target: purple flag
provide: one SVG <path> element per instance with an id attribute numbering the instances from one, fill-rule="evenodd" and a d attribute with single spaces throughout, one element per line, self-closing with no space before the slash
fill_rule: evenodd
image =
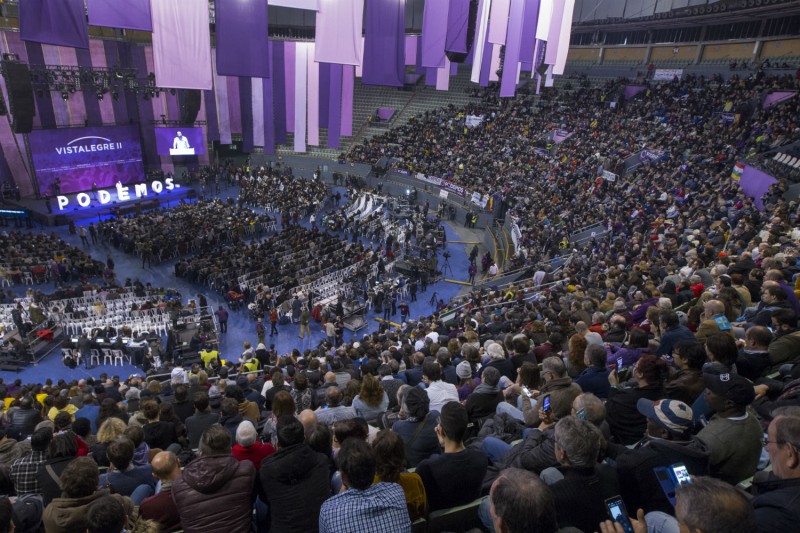
<path id="1" fill-rule="evenodd" d="M 40 0 L 22 0 L 19 4 L 20 33 L 23 40 L 79 48 L 89 48 L 88 25 L 85 17 L 83 0 L 60 0 L 56 1 Z"/>
<path id="2" fill-rule="evenodd" d="M 525 9 L 522 38 L 520 49 L 520 60 L 522 64 L 522 70 L 532 71 L 534 59 L 536 36 L 539 14 L 539 0 L 526 0 Z"/>
<path id="3" fill-rule="evenodd" d="M 467 53 L 467 31 L 469 11 L 469 0 L 450 0 L 449 5 L 445 50 L 450 52 Z"/>
<path id="4" fill-rule="evenodd" d="M 332 64 L 330 71 L 330 85 L 328 115 L 328 129 L 327 142 L 329 148 L 339 148 L 340 144 L 340 131 L 342 119 L 342 85 L 343 65 Z"/>
<path id="5" fill-rule="evenodd" d="M 320 0 L 320 9 L 316 16 L 315 51 L 315 58 L 317 62 L 322 62 L 340 64 L 361 65 L 363 54 L 362 29 L 364 6 L 364 0 Z"/>
<path id="6" fill-rule="evenodd" d="M 366 21 L 364 62 L 362 76 L 362 85 L 378 85 L 402 87 L 404 83 L 405 59 L 405 37 L 404 33 L 405 15 L 405 0 L 370 0 L 366 7 Z"/>
<path id="7" fill-rule="evenodd" d="M 753 167 L 746 165 L 739 181 L 739 183 L 746 195 L 752 198 L 755 205 L 762 213 L 765 209 L 762 198 L 771 186 L 778 182 L 775 178 Z"/>
<path id="8" fill-rule="evenodd" d="M 207 0 L 182 0 L 178 2 L 171 0 L 152 0 L 154 69 L 158 87 L 211 90 L 212 86 L 212 75 L 208 4 Z"/>
<path id="9" fill-rule="evenodd" d="M 421 43 L 420 43 L 422 54 L 421 66 L 438 68 L 444 66 L 445 54 L 445 46 L 447 31 L 447 25 L 443 23 L 448 20 L 449 0 L 427 0 L 424 6 Z"/>
<path id="10" fill-rule="evenodd" d="M 353 110 L 354 88 L 354 67 L 346 65 L 343 68 L 341 102 L 341 121 L 340 134 L 343 136 L 353 136 Z"/>
<path id="11" fill-rule="evenodd" d="M 646 87 L 642 85 L 626 85 L 623 94 L 625 99 L 627 100 L 646 90 Z"/>
<path id="12" fill-rule="evenodd" d="M 274 6 L 287 7 L 299 9 L 314 10 L 319 10 L 319 4 L 321 0 L 272 0 L 271 3 Z"/>
<path id="13" fill-rule="evenodd" d="M 273 126 L 272 151 L 266 153 L 274 153 L 274 146 L 286 143 L 287 122 L 286 105 L 285 58 L 285 42 L 270 42 L 273 61 L 271 67 L 271 84 L 265 82 L 264 105 L 265 113 L 271 109 Z M 267 136 L 271 130 L 267 129 L 265 133 L 265 153 L 270 140 Z M 267 88 L 269 84 L 272 89 L 271 98 L 267 98 Z M 265 124 L 268 129 L 268 117 L 265 116 Z"/>
<path id="14" fill-rule="evenodd" d="M 127 0 L 123 2 L 116 0 L 86 0 L 89 24 L 96 26 L 103 26 L 135 30 L 152 31 L 152 25 L 150 0 Z"/>
<path id="15" fill-rule="evenodd" d="M 507 28 L 509 16 L 511 0 L 492 0 L 488 37 L 489 42 L 495 44 L 505 44 L 506 40 Z"/>
<path id="16" fill-rule="evenodd" d="M 219 75 L 267 78 L 269 74 L 269 58 L 268 47 L 267 0 L 216 0 L 216 39 L 217 69 Z"/>
<path id="17" fill-rule="evenodd" d="M 792 98 L 797 94 L 797 91 L 776 91 L 767 95 L 764 100 L 762 107 L 765 109 Z"/>

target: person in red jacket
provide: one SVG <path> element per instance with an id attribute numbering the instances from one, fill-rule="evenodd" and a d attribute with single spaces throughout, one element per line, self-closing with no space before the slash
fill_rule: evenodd
<path id="1" fill-rule="evenodd" d="M 275 449 L 271 443 L 264 443 L 258 442 L 258 434 L 256 429 L 252 423 L 248 420 L 244 420 L 239 425 L 236 432 L 236 443 L 232 449 L 232 456 L 239 461 L 249 461 L 253 463 L 257 471 L 260 471 L 262 460 L 275 452 Z"/>

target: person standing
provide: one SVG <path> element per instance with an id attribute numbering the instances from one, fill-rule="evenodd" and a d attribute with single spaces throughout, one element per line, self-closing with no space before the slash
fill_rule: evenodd
<path id="1" fill-rule="evenodd" d="M 300 312 L 299 317 L 300 330 L 299 333 L 299 338 L 302 339 L 306 336 L 310 336 L 310 330 L 309 326 L 310 314 L 307 308 L 304 307 Z"/>
<path id="2" fill-rule="evenodd" d="M 279 319 L 278 314 L 277 308 L 273 307 L 270 311 L 270 326 L 271 324 L 270 337 L 278 334 L 277 325 Z"/>
<path id="3" fill-rule="evenodd" d="M 87 236 L 87 231 L 85 227 L 81 226 L 79 229 L 79 233 L 82 244 L 87 247 L 89 246 L 89 242 Z"/>
<path id="4" fill-rule="evenodd" d="M 227 333 L 227 324 L 229 317 L 228 311 L 220 304 L 216 313 L 220 327 L 220 333 Z"/>

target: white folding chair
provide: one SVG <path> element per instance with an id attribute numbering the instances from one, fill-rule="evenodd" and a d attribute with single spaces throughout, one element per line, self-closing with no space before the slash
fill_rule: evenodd
<path id="1" fill-rule="evenodd" d="M 97 349 L 91 349 L 90 356 L 90 364 L 99 366 L 100 365 L 100 361 L 101 355 L 99 350 Z"/>

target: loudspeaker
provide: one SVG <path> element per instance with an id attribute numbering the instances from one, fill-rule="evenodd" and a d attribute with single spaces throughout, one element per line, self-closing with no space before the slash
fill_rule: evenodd
<path id="1" fill-rule="evenodd" d="M 195 121 L 200 108 L 201 98 L 201 90 L 181 90 L 179 94 L 180 120 L 181 124 L 193 124 Z"/>
<path id="2" fill-rule="evenodd" d="M 26 64 L 7 61 L 2 61 L 2 68 L 8 90 L 8 106 L 13 118 L 14 133 L 30 133 L 32 129 L 33 118 L 35 114 L 34 96 L 29 68 Z"/>

